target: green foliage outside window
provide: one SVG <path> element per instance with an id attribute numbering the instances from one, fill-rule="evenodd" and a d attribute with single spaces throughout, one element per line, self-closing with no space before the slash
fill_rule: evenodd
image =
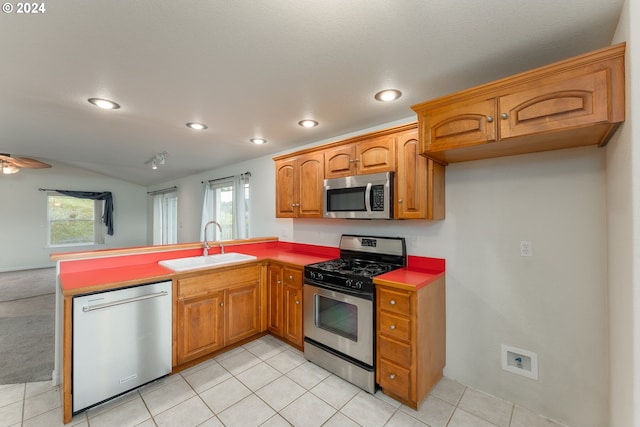
<path id="1" fill-rule="evenodd" d="M 96 202 L 92 200 L 59 195 L 48 195 L 48 202 L 49 228 L 49 244 L 53 246 L 60 245 L 85 244 L 95 243 L 95 210 Z"/>

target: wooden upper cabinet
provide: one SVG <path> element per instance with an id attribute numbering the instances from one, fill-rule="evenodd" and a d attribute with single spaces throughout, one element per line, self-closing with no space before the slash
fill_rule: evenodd
<path id="1" fill-rule="evenodd" d="M 356 156 L 357 174 L 381 173 L 395 170 L 395 135 L 391 134 L 363 141 L 356 145 Z"/>
<path id="2" fill-rule="evenodd" d="M 529 84 L 515 93 L 499 97 L 500 125 L 500 135 L 502 139 L 587 125 L 608 122 L 608 115 L 609 71 L 605 69 L 583 75 L 581 69 L 566 73 L 562 80 L 544 85 L 529 88 Z"/>
<path id="3" fill-rule="evenodd" d="M 298 183 L 296 178 L 297 162 L 295 158 L 285 159 L 276 161 L 276 217 L 295 217 L 297 212 L 296 207 L 296 202 L 294 198 L 297 194 Z"/>
<path id="4" fill-rule="evenodd" d="M 298 217 L 305 217 L 307 218 L 323 216 L 323 199 L 324 161 L 324 155 L 321 153 L 312 153 L 301 156 L 298 160 L 299 180 L 298 206 Z"/>
<path id="5" fill-rule="evenodd" d="M 323 217 L 323 205 L 322 194 L 324 174 L 324 156 L 322 152 L 314 152 L 289 158 L 283 158 L 276 161 L 276 217 L 280 218 L 291 217 Z"/>
<path id="6" fill-rule="evenodd" d="M 625 44 L 623 43 L 573 58 L 413 106 L 418 116 L 422 154 L 443 164 L 464 161 L 591 145 L 605 145 L 615 130 L 624 119 L 625 95 L 624 60 Z"/>
<path id="7" fill-rule="evenodd" d="M 350 144 L 346 146 L 339 146 L 325 150 L 325 169 L 324 174 L 326 179 L 356 175 L 356 164 L 355 160 L 356 154 L 354 145 Z"/>
<path id="8" fill-rule="evenodd" d="M 425 132 L 423 146 L 428 152 L 438 152 L 460 147 L 480 144 L 495 141 L 497 137 L 496 116 L 496 99 L 488 99 L 467 104 L 453 105 L 436 109 L 424 117 Z"/>
<path id="9" fill-rule="evenodd" d="M 444 219 L 445 209 L 444 187 L 445 183 L 445 167 L 419 154 L 418 132 L 417 128 L 399 133 L 396 138 L 397 162 L 395 178 L 395 194 L 394 217 L 398 219 L 430 219 L 435 220 Z"/>
<path id="10" fill-rule="evenodd" d="M 395 135 L 391 134 L 372 138 L 353 143 L 343 145 L 339 145 L 325 150 L 325 178 L 329 179 L 355 175 L 393 171 L 395 168 Z"/>

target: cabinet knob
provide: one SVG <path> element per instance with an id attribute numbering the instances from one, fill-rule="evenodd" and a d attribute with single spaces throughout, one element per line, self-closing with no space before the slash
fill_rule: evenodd
<path id="1" fill-rule="evenodd" d="M 396 326 L 392 324 L 391 326 L 390 324 L 390 329 L 393 330 L 395 330 Z"/>
<path id="2" fill-rule="evenodd" d="M 390 305 L 395 305 L 396 303 L 396 301 L 394 300 L 390 300 Z"/>
<path id="3" fill-rule="evenodd" d="M 293 278 L 292 274 L 291 276 L 290 274 L 289 279 L 292 280 Z"/>
<path id="4" fill-rule="evenodd" d="M 491 122 L 495 121 L 494 120 L 493 116 L 487 116 L 487 122 L 491 123 Z"/>
<path id="5" fill-rule="evenodd" d="M 279 280 L 278 279 L 277 284 L 281 284 L 281 281 Z"/>
<path id="6" fill-rule="evenodd" d="M 220 307 L 223 307 L 224 305 L 224 304 L 222 301 L 220 304 Z"/>
<path id="7" fill-rule="evenodd" d="M 404 202 L 403 201 L 402 199 L 398 199 L 398 202 L 399 204 Z"/>
<path id="8" fill-rule="evenodd" d="M 393 380 L 396 378 L 396 375 L 394 374 L 390 374 L 389 377 L 392 381 Z"/>
<path id="9" fill-rule="evenodd" d="M 299 302 L 301 301 L 297 300 L 296 299 L 295 304 L 299 304 L 298 305 L 301 303 Z"/>
<path id="10" fill-rule="evenodd" d="M 507 113 L 502 113 L 501 116 L 502 119 L 505 120 L 509 118 L 507 117 L 509 117 Z"/>

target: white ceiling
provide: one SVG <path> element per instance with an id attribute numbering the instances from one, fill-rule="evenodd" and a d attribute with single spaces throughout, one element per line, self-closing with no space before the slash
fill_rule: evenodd
<path id="1" fill-rule="evenodd" d="M 414 115 L 410 105 L 611 44 L 623 0 L 454 0 L 173 0 L 45 1 L 46 13 L 35 15 L 4 13 L 0 16 L 0 152 L 77 166 L 146 186 L 280 151 Z M 385 104 L 373 100 L 374 92 L 389 87 L 400 89 L 405 94 L 395 103 Z M 105 97 L 121 104 L 121 110 L 102 111 L 87 102 L 90 97 Z M 143 163 L 156 153 L 168 151 L 166 165 L 155 171 Z M 296 123 L 306 117 L 320 121 L 318 128 L 303 129 Z M 205 122 L 210 128 L 199 132 L 188 129 L 184 124 L 193 121 Z M 247 141 L 257 135 L 270 141 L 264 146 L 254 146 Z M 47 170 L 24 170 L 19 173 L 47 173 Z"/>

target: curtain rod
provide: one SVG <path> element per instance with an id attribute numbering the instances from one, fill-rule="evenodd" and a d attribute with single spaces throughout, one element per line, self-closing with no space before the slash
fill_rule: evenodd
<path id="1" fill-rule="evenodd" d="M 234 177 L 233 174 L 232 176 L 223 177 L 221 178 L 213 179 L 206 181 L 209 183 L 221 180 L 229 179 Z M 248 171 L 243 174 L 246 175 L 251 176 L 251 172 Z M 205 181 L 201 181 L 202 185 Z"/>
<path id="2" fill-rule="evenodd" d="M 176 186 L 158 190 L 147 192 L 148 195 L 155 195 L 168 192 L 171 192 L 178 189 L 178 187 Z"/>

